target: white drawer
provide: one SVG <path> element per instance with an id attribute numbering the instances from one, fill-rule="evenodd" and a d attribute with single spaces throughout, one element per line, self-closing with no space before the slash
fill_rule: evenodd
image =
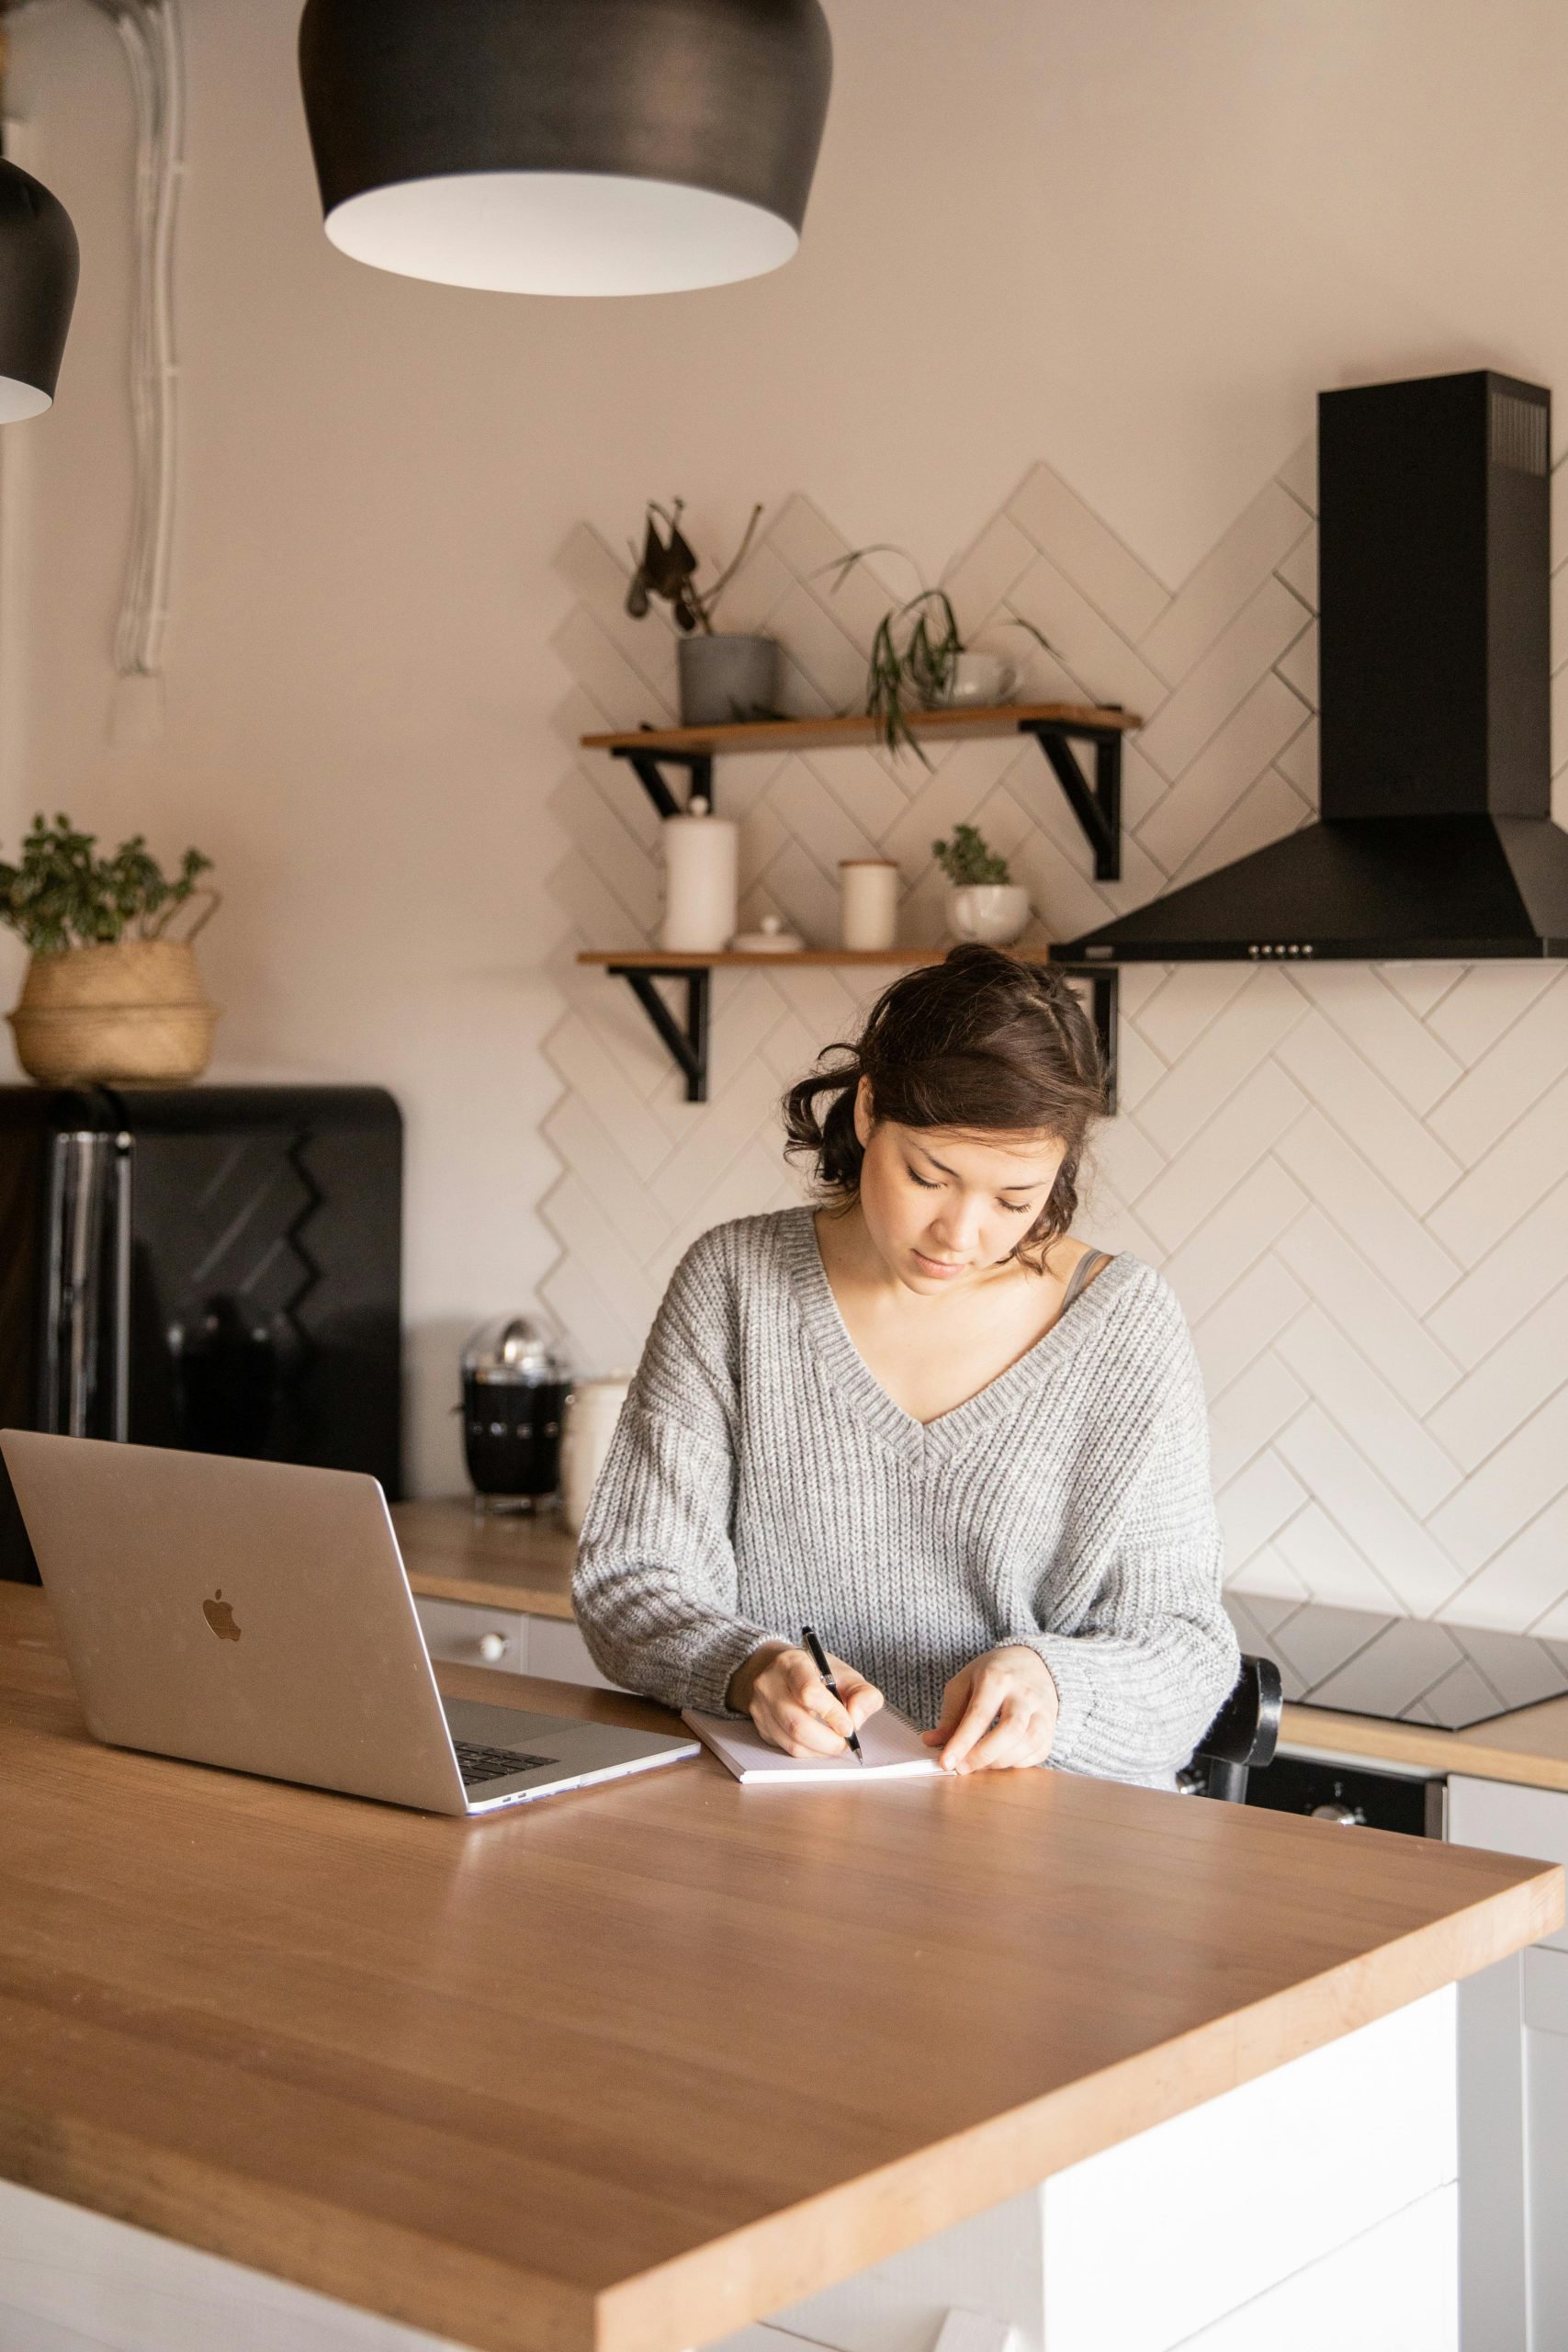
<path id="1" fill-rule="evenodd" d="M 593 1663 L 581 1632 L 572 1622 L 534 1616 L 528 1620 L 528 1671 L 535 1675 L 602 1689 L 618 1689 L 601 1674 Z"/>
<path id="2" fill-rule="evenodd" d="M 483 1665 L 515 1673 L 528 1670 L 528 1622 L 521 1613 L 416 1595 L 415 1605 L 432 1658 L 464 1665 Z"/>
<path id="3" fill-rule="evenodd" d="M 1568 1866 L 1568 1792 L 1536 1789 L 1505 1782 L 1450 1774 L 1448 1781 L 1448 1842 Z M 1543 1945 L 1568 1952 L 1568 1926 L 1541 1939 Z"/>

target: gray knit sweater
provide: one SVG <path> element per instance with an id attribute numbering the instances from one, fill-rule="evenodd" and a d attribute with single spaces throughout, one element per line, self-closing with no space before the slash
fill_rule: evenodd
<path id="1" fill-rule="evenodd" d="M 1221 1544 L 1210 1485 L 1205 1399 L 1190 1339 L 1174 1294 L 1150 1265 L 1126 1253 L 1114 1257 L 1039 1342 L 976 1396 L 926 1425 L 906 1413 L 877 1383 L 850 1338 L 825 1272 L 810 1209 L 796 1208 L 719 1225 L 686 1251 L 662 1299 L 582 1528 L 573 1601 L 592 1655 L 610 1678 L 666 1702 L 723 1713 L 732 1672 L 764 1640 L 797 1641 L 806 1622 L 922 1727 L 937 1721 L 945 1680 L 997 1644 L 1026 1644 L 1046 1662 L 1061 1700 L 1053 1766 L 1167 1788 L 1235 1679 L 1238 1646 L 1220 1602 Z"/>

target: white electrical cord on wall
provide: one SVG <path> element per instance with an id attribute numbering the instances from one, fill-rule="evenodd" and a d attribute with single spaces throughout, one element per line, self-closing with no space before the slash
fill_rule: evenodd
<path id="1" fill-rule="evenodd" d="M 121 679 L 155 679 L 161 676 L 174 527 L 177 369 L 174 329 L 174 245 L 175 219 L 184 164 L 185 78 L 176 0 L 90 0 L 114 20 L 128 62 L 135 110 L 136 143 L 134 220 L 136 268 L 130 375 L 136 466 L 132 532 L 116 643 L 116 668 Z"/>

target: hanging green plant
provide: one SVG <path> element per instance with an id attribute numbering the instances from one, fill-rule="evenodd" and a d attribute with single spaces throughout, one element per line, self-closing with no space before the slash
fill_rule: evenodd
<path id="1" fill-rule="evenodd" d="M 931 763 L 909 725 L 910 714 L 941 706 L 951 689 L 959 655 L 969 651 L 946 590 L 921 584 L 915 594 L 885 613 L 874 635 L 869 660 L 865 707 L 890 753 L 910 749 L 929 768 Z M 856 566 L 875 553 L 894 553 L 908 563 L 919 580 L 919 569 L 908 550 L 884 542 L 852 551 L 823 568 L 836 575 L 830 594 L 836 594 Z M 1045 651 L 1053 650 L 1037 626 L 1022 617 L 1010 616 L 998 625 L 1025 630 Z"/>

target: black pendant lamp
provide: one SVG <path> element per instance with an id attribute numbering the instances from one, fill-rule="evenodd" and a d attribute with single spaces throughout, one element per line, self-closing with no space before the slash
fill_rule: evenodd
<path id="1" fill-rule="evenodd" d="M 79 265 L 78 243 L 68 212 L 44 186 L 13 163 L 0 157 L 0 424 L 37 415 L 51 406 L 75 297 Z"/>
<path id="2" fill-rule="evenodd" d="M 299 34 L 302 91 L 330 240 L 347 254 L 379 267 L 444 283 L 522 292 L 591 295 L 665 292 L 741 279 L 778 266 L 795 252 L 826 114 L 831 74 L 831 40 L 819 0 L 307 0 Z"/>

